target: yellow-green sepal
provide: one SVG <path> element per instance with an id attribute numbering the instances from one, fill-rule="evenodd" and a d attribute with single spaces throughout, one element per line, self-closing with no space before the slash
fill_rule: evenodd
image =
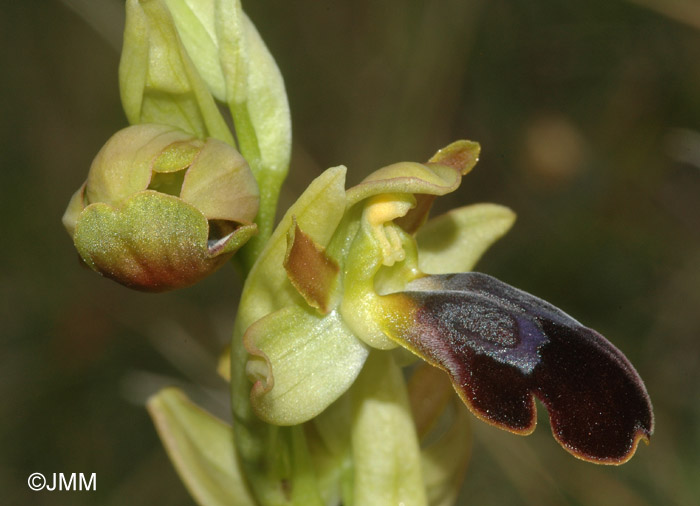
<path id="1" fill-rule="evenodd" d="M 277 425 L 290 425 L 302 423 L 318 415 L 350 387 L 362 368 L 368 353 L 368 348 L 363 342 L 357 339 L 335 311 L 321 316 L 314 309 L 291 305 L 263 318 L 248 328 L 243 338 L 246 348 L 251 355 L 246 367 L 248 377 L 253 383 L 251 394 L 251 403 L 257 415 L 266 422 Z"/>
<path id="2" fill-rule="evenodd" d="M 282 435 L 288 435 L 296 427 L 280 427 L 263 423 L 254 412 L 250 397 L 251 384 L 246 373 L 246 364 L 252 358 L 243 345 L 243 335 L 252 324 L 271 313 L 288 306 L 297 305 L 305 307 L 306 303 L 289 280 L 283 264 L 287 250 L 287 235 L 295 217 L 299 225 L 315 243 L 324 247 L 328 244 L 345 212 L 345 167 L 340 166 L 328 170 L 314 180 L 282 219 L 251 270 L 244 286 L 231 344 L 230 376 L 234 419 L 234 429 L 239 440 L 239 455 L 247 474 L 250 473 L 252 486 L 261 505 L 284 504 L 273 497 L 266 499 L 270 490 L 276 494 L 291 486 L 292 490 L 307 487 L 305 476 L 300 477 L 295 470 L 279 470 L 269 456 L 271 452 L 276 455 L 287 447 Z"/>
<path id="3" fill-rule="evenodd" d="M 430 220 L 419 229 L 416 235 L 418 250 L 419 268 L 424 272 L 430 274 L 441 274 L 470 271 L 486 250 L 510 229 L 515 220 L 515 213 L 506 207 L 494 204 L 477 204 L 455 209 Z"/>
<path id="4" fill-rule="evenodd" d="M 245 284 L 236 325 L 244 330 L 257 320 L 281 308 L 303 300 L 291 283 L 283 266 L 287 252 L 287 236 L 295 222 L 313 242 L 321 247 L 327 246 L 343 216 L 346 208 L 345 193 L 344 187 L 346 170 L 345 166 L 339 166 L 327 170 L 313 181 L 307 189 L 289 209 L 278 225 L 250 272 Z"/>

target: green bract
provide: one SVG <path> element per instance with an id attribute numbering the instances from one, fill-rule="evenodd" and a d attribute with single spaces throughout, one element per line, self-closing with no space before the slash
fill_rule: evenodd
<path id="1" fill-rule="evenodd" d="M 183 479 L 186 486 L 199 505 L 211 506 L 255 506 L 255 502 L 249 494 L 244 478 L 241 474 L 233 448 L 233 435 L 230 427 L 195 405 L 187 399 L 183 393 L 173 388 L 163 390 L 149 400 L 148 407 L 160 436 L 163 440 L 171 460 Z"/>
<path id="2" fill-rule="evenodd" d="M 64 215 L 63 222 L 84 262 L 92 269 L 127 286 L 146 291 L 161 291 L 190 285 L 208 275 L 220 266 L 255 233 L 256 227 L 253 223 L 258 207 L 258 188 L 246 162 L 237 151 L 225 143 L 215 139 L 200 140 L 173 127 L 150 124 L 141 124 L 123 129 L 110 138 L 97 155 L 90 169 L 86 183 L 74 194 Z"/>

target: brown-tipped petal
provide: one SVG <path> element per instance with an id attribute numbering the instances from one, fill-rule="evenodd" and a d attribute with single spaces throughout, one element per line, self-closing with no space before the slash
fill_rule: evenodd
<path id="1" fill-rule="evenodd" d="M 339 271 L 339 266 L 333 259 L 326 255 L 324 250 L 321 246 L 316 244 L 310 236 L 304 233 L 293 218 L 293 225 L 290 229 L 287 236 L 288 245 L 284 261 L 284 267 L 291 283 L 304 298 L 309 305 L 316 308 L 323 314 L 328 312 L 332 291 L 336 283 Z"/>
<path id="2" fill-rule="evenodd" d="M 431 363 L 447 371 L 458 393 L 476 416 L 487 422 L 516 433 L 527 434 L 534 430 L 536 418 L 534 397 L 539 398 L 548 410 L 554 436 L 567 451 L 582 459 L 599 463 L 620 464 L 632 457 L 641 438 L 648 440 L 652 433 L 654 424 L 651 403 L 642 380 L 624 355 L 600 334 L 584 326 L 551 304 L 484 274 L 471 272 L 451 275 L 428 276 L 409 284 L 407 291 L 390 296 L 399 309 L 412 306 L 414 323 L 410 327 L 387 324 L 388 333 Z"/>
<path id="3" fill-rule="evenodd" d="M 476 142 L 464 140 L 460 140 L 454 142 L 440 150 L 432 156 L 428 162 L 429 167 L 435 164 L 443 165 L 453 169 L 463 176 L 469 173 L 474 167 L 478 161 L 480 150 L 480 145 Z M 416 206 L 403 217 L 396 220 L 396 223 L 409 233 L 414 234 L 426 221 L 434 200 L 437 194 L 419 194 L 415 194 L 416 200 Z"/>
<path id="4" fill-rule="evenodd" d="M 438 164 L 422 164 L 411 162 L 400 162 L 382 168 L 372 173 L 357 185 L 347 190 L 346 195 L 348 205 L 353 205 L 367 198 L 382 194 L 401 193 L 413 194 L 444 195 L 458 189 L 462 175 L 456 168 Z"/>
<path id="5" fill-rule="evenodd" d="M 480 150 L 480 145 L 476 142 L 465 140 L 460 140 L 454 142 L 438 151 L 429 161 L 429 163 L 437 163 L 443 165 L 449 166 L 459 171 L 463 176 L 470 172 L 479 160 Z"/>

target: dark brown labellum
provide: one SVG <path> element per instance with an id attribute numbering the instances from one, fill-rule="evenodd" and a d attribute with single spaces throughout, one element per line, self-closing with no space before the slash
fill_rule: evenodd
<path id="1" fill-rule="evenodd" d="M 600 463 L 621 463 L 631 458 L 641 437 L 648 440 L 653 431 L 653 417 L 651 403 L 641 378 L 624 355 L 600 334 L 584 326 L 553 305 L 484 274 L 471 273 L 423 277 L 409 285 L 408 291 L 400 293 L 416 305 L 415 324 L 398 336 L 432 363 L 446 370 L 460 396 L 479 418 L 516 433 L 527 434 L 534 430 L 536 419 L 534 397 L 540 399 L 548 410 L 554 435 L 564 448 L 579 458 Z"/>

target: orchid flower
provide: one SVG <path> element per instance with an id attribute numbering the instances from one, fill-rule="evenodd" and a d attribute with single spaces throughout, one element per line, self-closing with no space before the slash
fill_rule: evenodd
<path id="1" fill-rule="evenodd" d="M 388 350 L 401 346 L 447 372 L 457 393 L 477 417 L 517 433 L 531 433 L 535 423 L 534 396 L 540 399 L 549 410 L 555 436 L 568 451 L 583 459 L 601 462 L 623 462 L 631 457 L 640 438 L 649 438 L 653 428 L 651 408 L 643 383 L 627 359 L 606 339 L 548 303 L 484 274 L 472 272 L 446 273 L 470 268 L 476 255 L 465 249 L 468 234 L 485 233 L 490 237 L 480 240 L 480 250 L 503 232 L 503 224 L 510 217 L 507 209 L 485 206 L 460 208 L 427 224 L 414 238 L 417 226 L 426 217 L 428 197 L 451 192 L 476 161 L 477 147 L 470 142 L 458 142 L 437 153 L 428 164 L 399 163 L 376 172 L 336 202 L 332 211 L 326 201 L 296 218 L 293 210 L 278 230 L 287 234 L 287 248 L 277 276 L 289 287 L 271 292 L 280 308 L 255 322 L 245 333 L 244 343 L 251 356 L 246 367 L 254 384 L 251 396 L 256 413 L 270 423 L 289 425 L 303 422 L 319 414 L 351 385 L 371 350 Z M 452 227 L 452 244 L 437 254 L 434 247 Z M 315 224 L 305 227 L 309 217 Z"/>
<path id="2" fill-rule="evenodd" d="M 548 409 L 555 439 L 574 456 L 597 463 L 621 463 L 632 457 L 640 439 L 648 440 L 653 431 L 652 408 L 642 380 L 624 355 L 600 334 L 584 326 L 549 303 L 482 273 L 468 272 L 488 246 L 507 231 L 515 217 L 509 209 L 488 203 L 463 207 L 426 222 L 432 199 L 455 190 L 477 161 L 479 148 L 474 142 L 458 141 L 437 152 L 426 164 L 401 162 L 376 171 L 357 186 L 344 191 L 345 167 L 335 167 L 322 174 L 287 212 L 251 271 L 244 288 L 233 341 L 232 389 L 239 393 L 251 385 L 249 401 L 234 393 L 234 412 L 241 427 L 261 427 L 257 418 L 272 426 L 291 426 L 341 416 L 332 412 L 346 410 L 353 422 L 345 428 L 318 429 L 319 433 L 347 430 L 354 477 L 355 504 L 425 503 L 418 431 L 422 432 L 417 420 L 424 416 L 433 421 L 441 410 L 428 406 L 429 415 L 409 406 L 417 396 L 405 388 L 400 366 L 413 362 L 412 355 L 445 372 L 458 396 L 477 418 L 518 434 L 530 434 L 535 428 L 535 397 Z M 435 389 L 434 396 L 445 397 L 444 385 L 432 375 L 421 373 Z M 243 451 L 243 463 L 260 459 Z M 257 431 L 241 432 L 243 440 Z"/>

